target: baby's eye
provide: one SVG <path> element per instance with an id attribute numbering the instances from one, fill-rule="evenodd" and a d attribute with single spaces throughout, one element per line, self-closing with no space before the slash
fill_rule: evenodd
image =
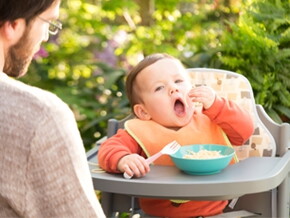
<path id="1" fill-rule="evenodd" d="M 158 91 L 159 91 L 165 86 L 158 86 L 157 88 L 156 86 L 155 92 Z"/>
<path id="2" fill-rule="evenodd" d="M 185 80 L 180 79 L 178 79 L 174 81 L 176 82 L 174 83 L 181 83 Z"/>

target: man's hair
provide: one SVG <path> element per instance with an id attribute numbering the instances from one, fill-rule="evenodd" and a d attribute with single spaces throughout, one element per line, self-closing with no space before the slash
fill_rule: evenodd
<path id="1" fill-rule="evenodd" d="M 157 53 L 147 56 L 141 61 L 131 70 L 127 76 L 126 83 L 126 92 L 131 108 L 132 112 L 134 113 L 133 107 L 135 106 L 133 105 L 140 103 L 142 100 L 138 94 L 136 88 L 136 83 L 135 85 L 136 78 L 140 72 L 149 66 L 160 60 L 165 59 L 172 59 L 177 60 L 177 59 L 167 54 L 161 53 Z"/>
<path id="2" fill-rule="evenodd" d="M 0 27 L 7 21 L 13 21 L 19 18 L 21 18 L 25 19 L 28 25 L 29 21 L 33 19 L 40 14 L 50 7 L 56 0 L 1 0 L 0 3 Z"/>

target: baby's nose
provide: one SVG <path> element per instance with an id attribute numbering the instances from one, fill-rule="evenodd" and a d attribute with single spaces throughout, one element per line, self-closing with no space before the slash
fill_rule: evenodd
<path id="1" fill-rule="evenodd" d="M 170 94 L 172 94 L 176 92 L 179 92 L 179 89 L 175 87 L 172 87 L 170 91 Z"/>

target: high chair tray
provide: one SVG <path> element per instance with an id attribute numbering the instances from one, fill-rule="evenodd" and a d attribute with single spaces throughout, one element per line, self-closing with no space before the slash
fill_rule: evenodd
<path id="1" fill-rule="evenodd" d="M 129 180 L 124 179 L 122 174 L 112 174 L 100 171 L 92 172 L 93 183 L 95 189 L 104 192 L 122 194 L 141 197 L 177 199 L 206 200 L 223 200 L 236 198 L 248 194 L 267 191 L 278 187 L 278 195 L 281 200 L 278 206 L 278 215 L 281 208 L 287 208 L 287 197 L 289 193 L 288 186 L 288 173 L 290 165 L 290 153 L 288 150 L 283 157 L 254 157 L 246 159 L 236 164 L 229 166 L 221 172 L 217 174 L 202 176 L 198 176 L 188 175 L 182 172 L 175 167 L 163 166 L 151 166 L 151 170 L 145 177 L 139 178 L 133 178 Z M 90 162 L 96 162 L 95 155 L 91 155 Z M 90 165 L 91 170 L 99 168 L 94 165 Z M 285 212 L 280 211 L 280 214 Z"/>

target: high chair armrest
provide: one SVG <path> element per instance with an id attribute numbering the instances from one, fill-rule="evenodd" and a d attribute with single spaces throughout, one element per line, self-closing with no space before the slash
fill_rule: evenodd
<path id="1" fill-rule="evenodd" d="M 93 158 L 94 160 L 96 157 L 100 146 L 107 138 L 107 136 L 103 137 L 95 142 L 95 146 L 88 151 L 86 153 L 87 159 L 90 160 Z"/>
<path id="2" fill-rule="evenodd" d="M 268 130 L 270 131 L 276 142 L 277 148 L 277 152 L 275 153 L 279 156 L 283 156 L 288 149 L 290 149 L 290 125 L 289 123 L 285 123 L 279 124 L 273 121 L 265 111 L 263 107 L 261 105 L 257 104 L 256 106 L 258 115 L 261 120 Z"/>
<path id="3" fill-rule="evenodd" d="M 96 141 L 95 145 L 98 146 L 100 146 L 107 138 L 107 136 L 105 136 Z"/>

